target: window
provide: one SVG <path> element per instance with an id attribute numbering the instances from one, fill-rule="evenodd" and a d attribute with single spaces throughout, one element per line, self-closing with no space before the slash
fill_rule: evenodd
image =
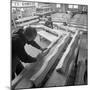
<path id="1" fill-rule="evenodd" d="M 78 9 L 78 5 L 69 5 L 68 7 L 70 8 L 77 9 Z"/>
<path id="2" fill-rule="evenodd" d="M 59 8 L 62 6 L 60 4 L 56 4 L 56 7 Z"/>
<path id="3" fill-rule="evenodd" d="M 73 8 L 73 5 L 70 5 L 67 7 L 72 8 Z"/>
<path id="4" fill-rule="evenodd" d="M 36 8 L 38 8 L 38 3 L 35 3 Z"/>
<path id="5" fill-rule="evenodd" d="M 78 6 L 79 5 L 74 5 L 74 9 L 75 7 L 77 10 Z"/>

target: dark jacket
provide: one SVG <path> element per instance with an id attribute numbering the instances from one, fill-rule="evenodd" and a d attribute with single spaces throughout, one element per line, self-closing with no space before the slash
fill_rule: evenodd
<path id="1" fill-rule="evenodd" d="M 24 47 L 26 43 L 29 44 L 30 44 L 35 47 L 39 49 L 41 49 L 41 47 L 34 41 L 27 41 L 24 36 L 22 32 L 23 31 L 20 31 L 16 32 L 14 35 L 13 33 L 12 40 L 12 71 L 14 72 L 18 63 L 19 63 L 21 59 L 21 61 L 27 63 L 31 63 L 36 61 L 36 58 L 31 57 L 31 56 L 26 53 Z M 20 59 L 15 59 L 17 57 Z"/>
<path id="2" fill-rule="evenodd" d="M 45 22 L 45 26 L 46 26 L 53 29 L 53 22 L 49 20 Z"/>

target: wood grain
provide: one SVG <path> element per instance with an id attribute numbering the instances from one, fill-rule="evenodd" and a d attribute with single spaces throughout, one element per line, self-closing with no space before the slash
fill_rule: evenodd
<path id="1" fill-rule="evenodd" d="M 32 80 L 34 82 L 35 86 L 38 86 L 43 80 L 50 69 L 53 65 L 56 60 L 56 59 L 62 51 L 64 48 L 66 44 L 65 42 L 67 42 L 69 38 L 69 34 L 65 36 L 61 42 L 62 43 L 60 43 L 54 48 L 55 49 L 51 51 L 52 55 L 51 53 L 48 57 L 43 58 L 45 59 L 45 61 L 39 71 L 34 75 L 29 79 Z M 54 52 L 53 53 L 53 51 L 54 51 Z"/>
<path id="2" fill-rule="evenodd" d="M 73 38 L 67 48 L 61 59 L 56 68 L 56 69 L 60 69 L 63 73 L 66 73 L 67 67 L 68 65 L 69 67 L 70 63 L 68 63 L 70 59 L 71 55 L 72 56 L 77 44 L 78 44 L 79 32 L 77 31 L 73 37 Z"/>

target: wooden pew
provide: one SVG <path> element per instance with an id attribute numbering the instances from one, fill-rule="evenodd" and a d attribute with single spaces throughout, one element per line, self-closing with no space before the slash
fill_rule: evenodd
<path id="1" fill-rule="evenodd" d="M 69 71 L 70 63 L 73 61 L 71 60 L 75 60 L 75 56 L 74 53 L 79 49 L 75 47 L 79 46 L 78 45 L 79 36 L 79 32 L 77 31 L 73 37 L 72 41 L 70 43 L 67 48 L 65 52 L 60 60 L 60 61 L 57 66 L 56 68 L 58 72 L 59 71 L 66 75 L 68 74 L 68 69 Z"/>

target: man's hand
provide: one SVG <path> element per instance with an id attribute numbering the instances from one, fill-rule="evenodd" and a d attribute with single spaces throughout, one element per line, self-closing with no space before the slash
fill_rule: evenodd
<path id="1" fill-rule="evenodd" d="M 38 60 L 42 58 L 47 55 L 50 50 L 50 49 L 45 48 L 37 57 Z"/>
<path id="2" fill-rule="evenodd" d="M 41 48 L 41 51 L 43 52 L 48 49 L 46 48 Z"/>

